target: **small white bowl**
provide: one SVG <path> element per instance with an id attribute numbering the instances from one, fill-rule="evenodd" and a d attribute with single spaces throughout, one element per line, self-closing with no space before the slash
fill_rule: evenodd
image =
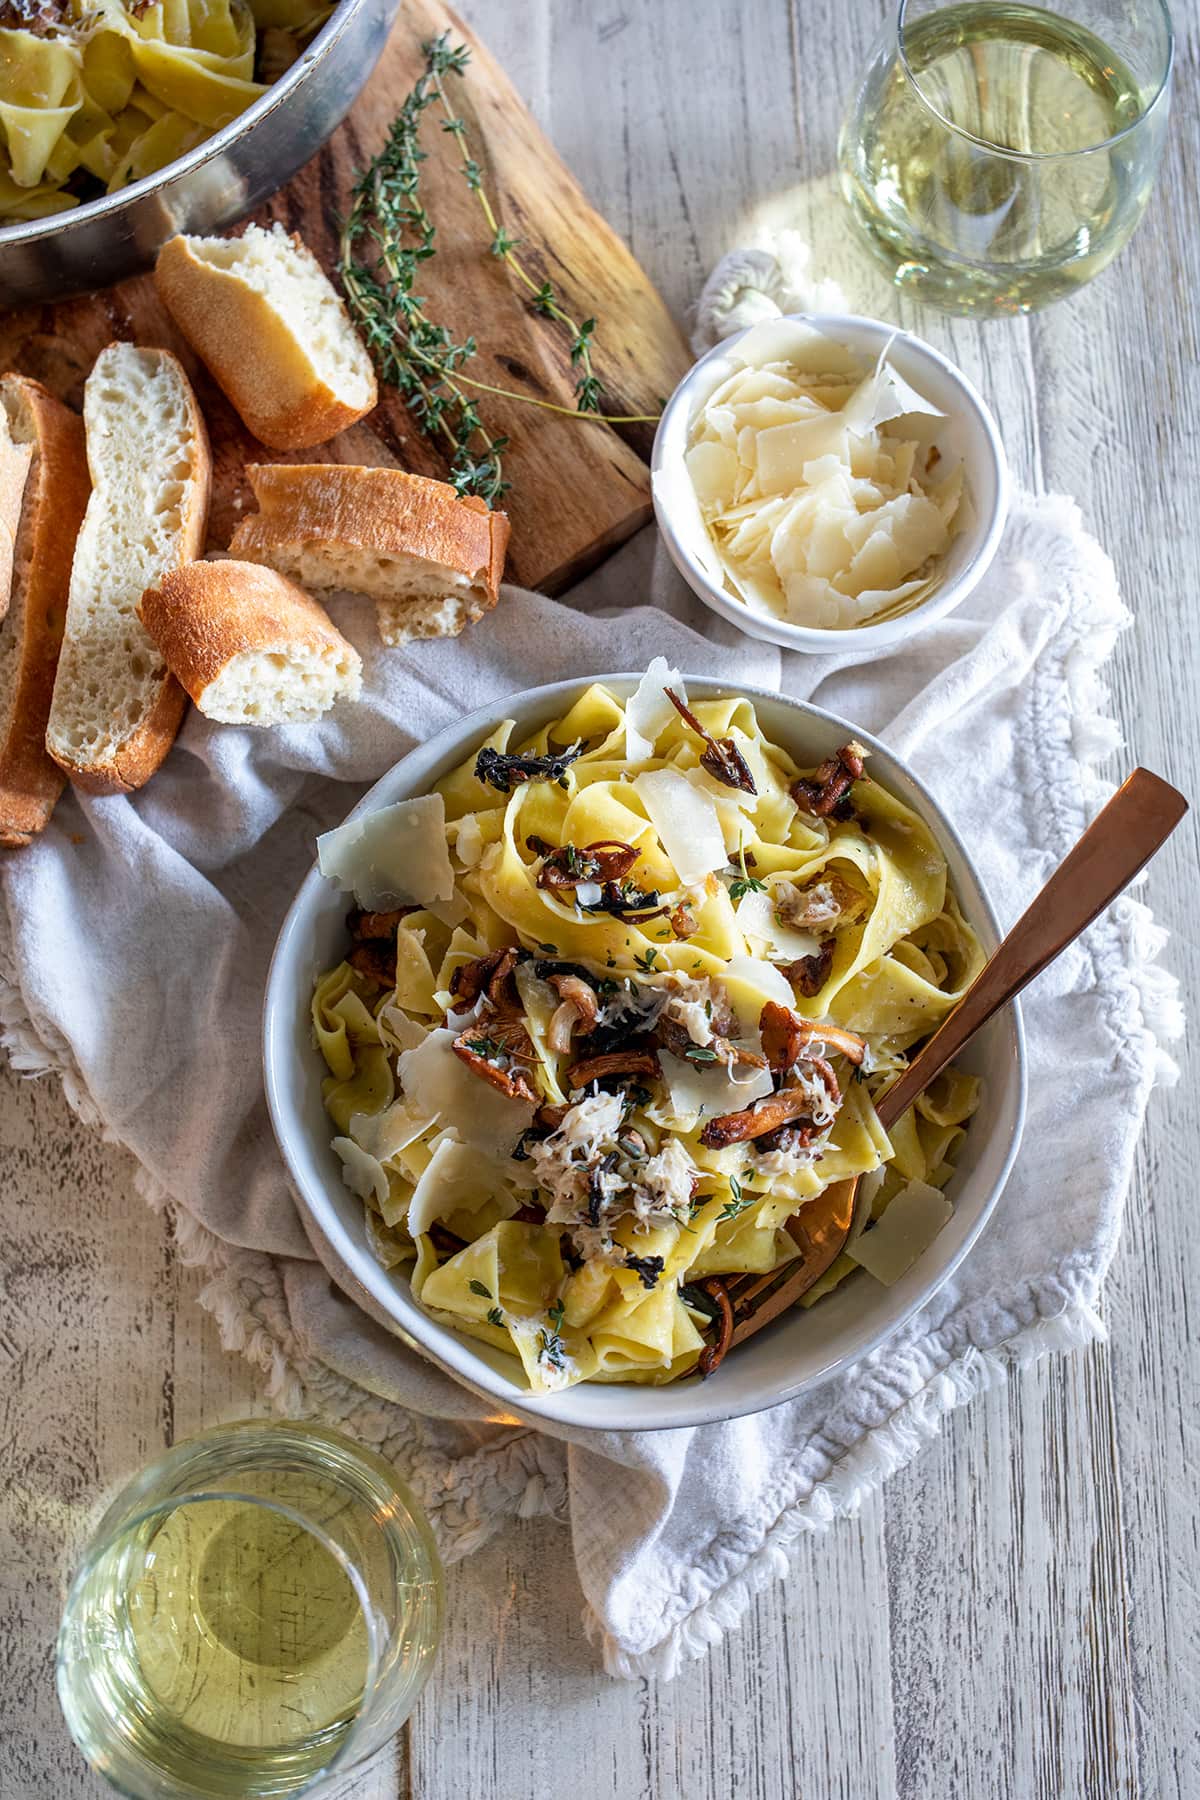
<path id="1" fill-rule="evenodd" d="M 677 569 L 703 603 L 751 637 L 809 653 L 880 654 L 956 608 L 979 583 L 995 555 L 1009 507 L 1009 479 L 1006 456 L 996 423 L 982 397 L 959 369 L 923 340 L 884 322 L 853 315 L 788 314 L 873 361 L 890 341 L 890 360 L 909 384 L 945 414 L 932 439 L 949 463 L 963 462 L 972 521 L 952 542 L 937 589 L 911 611 L 885 621 L 844 629 L 800 626 L 752 608 L 726 586 L 711 579 L 695 552 L 710 540 L 684 460 L 695 407 L 734 366 L 727 355 L 745 333 L 724 340 L 697 363 L 676 388 L 661 417 L 652 452 L 653 499 L 659 531 Z"/>
<path id="2" fill-rule="evenodd" d="M 518 1377 L 515 1360 L 432 1319 L 414 1302 L 406 1275 L 386 1271 L 374 1258 L 367 1243 L 362 1202 L 345 1187 L 322 1097 L 323 1061 L 313 1042 L 310 1008 L 314 980 L 345 955 L 347 896 L 312 869 L 283 922 L 268 976 L 264 1023 L 265 1086 L 273 1126 L 307 1230 L 340 1284 L 368 1314 L 475 1392 L 512 1414 L 597 1431 L 691 1427 L 762 1410 L 793 1397 L 867 1354 L 925 1304 L 954 1271 L 983 1228 L 1002 1190 L 1018 1146 L 1025 1106 L 1024 1042 L 1015 1006 L 992 1021 L 960 1060 L 984 1080 L 981 1104 L 967 1132 L 948 1192 L 955 1213 L 929 1250 L 895 1286 L 886 1289 L 865 1275 L 850 1280 L 808 1312 L 798 1307 L 730 1355 L 711 1380 L 661 1387 L 583 1383 L 550 1396 L 533 1396 Z M 943 850 L 962 909 L 990 953 L 999 940 L 994 915 L 963 845 L 926 791 L 892 753 L 861 729 L 807 704 L 739 685 L 737 692 L 753 699 L 765 732 L 786 748 L 803 768 L 813 766 L 852 736 L 872 749 L 872 774 L 929 822 Z M 492 703 L 414 750 L 370 789 L 349 818 L 427 791 L 507 718 L 517 720 L 517 742 L 564 714 L 587 683 L 571 679 Z M 731 690 L 716 679 L 685 676 L 690 696 L 709 699 Z M 596 677 L 625 698 L 636 689 L 638 674 Z"/>

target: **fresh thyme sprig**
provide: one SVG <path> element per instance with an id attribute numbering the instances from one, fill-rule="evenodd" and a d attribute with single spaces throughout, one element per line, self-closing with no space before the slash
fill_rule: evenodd
<path id="1" fill-rule="evenodd" d="M 724 1204 L 717 1216 L 718 1222 L 735 1219 L 761 1197 L 756 1193 L 745 1195 L 737 1177 L 730 1175 L 729 1182 L 732 1199 Z"/>
<path id="2" fill-rule="evenodd" d="M 477 493 L 491 506 L 505 493 L 502 456 L 508 439 L 490 434 L 467 389 L 520 401 L 563 416 L 613 424 L 653 422 L 653 415 L 613 415 L 600 412 L 601 389 L 591 361 L 596 319 L 577 321 L 566 311 L 550 281 L 538 282 L 516 253 L 516 241 L 500 225 L 462 119 L 451 106 L 445 79 L 464 74 L 471 53 L 444 34 L 424 45 L 425 67 L 392 123 L 385 146 L 358 179 L 341 229 L 338 270 L 349 307 L 383 378 L 401 391 L 417 428 L 448 451 L 453 482 L 459 494 Z M 478 351 L 473 335 L 458 342 L 430 317 L 415 285 L 422 265 L 436 255 L 436 228 L 420 197 L 420 166 L 429 156 L 418 141 L 423 114 L 435 103 L 443 113 L 442 129 L 453 137 L 467 185 L 476 195 L 491 237 L 490 248 L 530 293 L 533 310 L 570 331 L 570 361 L 577 370 L 575 409 L 474 378 L 463 367 Z"/>
<path id="3" fill-rule="evenodd" d="M 730 884 L 729 893 L 732 900 L 737 901 L 750 892 L 766 892 L 766 884 L 760 879 L 749 874 L 746 863 L 743 835 L 739 834 L 738 859 L 741 874 Z"/>

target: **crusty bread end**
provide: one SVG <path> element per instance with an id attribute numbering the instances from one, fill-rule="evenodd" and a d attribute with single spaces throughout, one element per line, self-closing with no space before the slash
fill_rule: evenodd
<path id="1" fill-rule="evenodd" d="M 250 465 L 247 471 L 260 511 L 239 523 L 230 545 L 231 554 L 266 563 L 316 591 L 347 589 L 375 598 L 382 640 L 395 645 L 416 637 L 454 635 L 497 603 L 509 533 L 508 519 L 476 497 L 461 499 L 450 485 L 395 469 L 313 464 L 309 465 Z"/>
<path id="2" fill-rule="evenodd" d="M 263 443 L 278 450 L 296 450 L 325 442 L 369 412 L 377 402 L 377 383 L 370 357 L 354 331 L 344 303 L 305 244 L 278 225 L 266 228 L 251 224 L 239 238 L 174 237 L 160 251 L 154 274 L 159 293 L 176 324 L 211 372 L 248 428 Z"/>
<path id="3" fill-rule="evenodd" d="M 136 612 L 141 595 L 170 569 L 195 559 L 203 549 L 212 464 L 203 419 L 184 371 L 170 352 L 118 343 L 102 351 L 85 385 L 84 418 L 93 489 L 75 548 L 64 637 L 46 736 L 47 749 L 76 785 L 92 793 L 130 792 L 143 784 L 164 760 L 182 719 L 186 699 Z"/>
<path id="4" fill-rule="evenodd" d="M 323 715 L 339 698 L 357 698 L 361 683 L 361 659 L 316 601 L 285 577 L 257 564 L 229 560 L 191 563 L 164 576 L 160 585 L 143 594 L 138 613 L 174 674 L 200 711 L 218 722 L 258 726 L 310 721 Z"/>
<path id="5" fill-rule="evenodd" d="M 27 845 L 47 824 L 66 779 L 45 749 L 45 734 L 63 629 L 74 546 L 90 490 L 82 420 L 34 380 L 11 374 L 0 378 L 0 432 L 28 450 L 31 460 L 16 536 L 11 607 L 0 629 L 0 844 L 10 847 Z"/>

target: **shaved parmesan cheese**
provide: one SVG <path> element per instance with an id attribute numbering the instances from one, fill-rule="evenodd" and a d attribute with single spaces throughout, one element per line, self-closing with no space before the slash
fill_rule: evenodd
<path id="1" fill-rule="evenodd" d="M 664 1050 L 659 1053 L 660 1064 L 674 1122 L 681 1131 L 692 1131 L 700 1119 L 742 1110 L 753 1101 L 772 1093 L 773 1081 L 769 1068 L 739 1070 L 740 1080 L 735 1082 L 720 1063 L 699 1064 Z"/>
<path id="2" fill-rule="evenodd" d="M 336 882 L 340 890 L 353 893 L 359 905 L 368 910 L 384 910 L 405 903 L 449 902 L 455 897 L 454 875 L 446 843 L 444 801 L 438 793 L 395 803 L 352 821 L 317 838 L 318 864 L 322 874 Z"/>
<path id="3" fill-rule="evenodd" d="M 398 1100 L 378 1114 L 355 1113 L 350 1120 L 350 1134 L 358 1146 L 383 1164 L 420 1137 L 429 1127 L 429 1121 L 403 1100 Z"/>
<path id="4" fill-rule="evenodd" d="M 415 1049 L 428 1036 L 428 1027 L 414 1020 L 399 1006 L 389 1002 L 380 1009 L 377 1019 L 381 1034 L 390 1045 L 401 1051 Z"/>
<path id="5" fill-rule="evenodd" d="M 794 492 L 805 483 L 805 466 L 815 459 L 836 458 L 845 461 L 847 457 L 847 427 L 838 414 L 821 413 L 815 418 L 789 425 L 780 425 L 757 433 L 755 448 L 759 490 L 763 493 Z"/>
<path id="6" fill-rule="evenodd" d="M 426 910 L 452 930 L 463 922 L 469 916 L 470 908 L 464 895 L 456 890 L 449 900 L 434 899 L 426 903 Z"/>
<path id="7" fill-rule="evenodd" d="M 508 1202 L 509 1216 L 516 1210 L 516 1201 L 503 1193 L 498 1180 L 498 1173 L 476 1149 L 448 1136 L 442 1139 L 417 1183 L 409 1204 L 407 1227 L 413 1237 L 429 1231 L 431 1225 L 459 1211 L 477 1212 L 489 1201 L 503 1198 Z"/>
<path id="8" fill-rule="evenodd" d="M 702 882 L 706 875 L 724 866 L 727 860 L 725 840 L 714 802 L 675 768 L 643 773 L 636 778 L 634 786 L 659 837 L 665 852 L 684 885 Z"/>
<path id="9" fill-rule="evenodd" d="M 693 408 L 681 479 L 689 499 L 678 511 L 686 523 L 690 548 L 709 576 L 733 591 L 750 609 L 811 627 L 845 629 L 908 609 L 932 593 L 953 537 L 970 517 L 961 463 L 950 465 L 933 452 L 933 437 L 943 413 L 898 373 L 889 341 L 872 368 L 854 351 L 800 322 L 776 319 L 757 325 L 720 358 L 724 373 Z"/>
<path id="10" fill-rule="evenodd" d="M 580 908 L 598 907 L 603 897 L 603 889 L 600 883 L 594 882 L 579 882 L 575 889 L 575 896 L 577 904 Z"/>
<path id="11" fill-rule="evenodd" d="M 953 1207 L 940 1191 L 919 1180 L 914 1180 L 893 1197 L 879 1221 L 847 1247 L 847 1254 L 887 1287 L 895 1284 L 930 1246 L 952 1216 Z"/>
<path id="12" fill-rule="evenodd" d="M 735 906 L 735 918 L 755 953 L 777 961 L 790 962 L 819 953 L 821 943 L 813 933 L 785 925 L 776 916 L 773 896 L 767 891 L 749 890 Z"/>
<path id="13" fill-rule="evenodd" d="M 738 471 L 738 460 L 735 451 L 718 442 L 707 441 L 696 445 L 687 453 L 686 460 L 688 471 L 697 494 L 702 503 L 717 503 L 735 484 Z"/>
<path id="14" fill-rule="evenodd" d="M 754 956 L 733 956 L 728 960 L 722 973 L 722 980 L 743 1034 L 757 1036 L 762 1006 L 769 1000 L 791 1007 L 795 1007 L 795 996 L 790 984 L 780 969 L 770 962 Z"/>
<path id="15" fill-rule="evenodd" d="M 332 1147 L 342 1162 L 343 1180 L 346 1186 L 360 1198 L 365 1200 L 373 1197 L 380 1206 L 388 1199 L 389 1186 L 387 1174 L 379 1161 L 351 1138 L 338 1136 L 332 1140 Z"/>
<path id="16" fill-rule="evenodd" d="M 484 847 L 478 813 L 467 813 L 459 823 L 455 846 L 459 858 L 465 867 L 474 867 L 481 859 Z"/>
<path id="17" fill-rule="evenodd" d="M 916 390 L 902 376 L 888 357 L 890 342 L 880 357 L 872 383 L 872 404 L 869 422 L 871 426 L 877 426 L 906 415 L 915 415 L 936 418 L 945 417 L 943 411 Z"/>
<path id="18" fill-rule="evenodd" d="M 839 373 L 857 378 L 861 371 L 859 359 L 855 352 L 805 323 L 785 318 L 770 318 L 753 327 L 730 351 L 730 355 L 750 369 L 759 370 L 766 364 L 780 363 L 813 375 Z"/>
<path id="19" fill-rule="evenodd" d="M 652 758 L 657 737 L 677 715 L 665 692 L 669 686 L 686 705 L 686 693 L 679 671 L 668 666 L 666 659 L 660 656 L 653 659 L 625 707 L 626 755 L 630 762 L 639 763 Z"/>
<path id="20" fill-rule="evenodd" d="M 399 1056 L 398 1073 L 403 1095 L 416 1115 L 454 1130 L 463 1142 L 498 1156 L 507 1155 L 532 1119 L 534 1107 L 506 1095 L 476 1075 L 453 1053 L 454 1032 L 443 1028 L 431 1031 L 420 1046 Z"/>

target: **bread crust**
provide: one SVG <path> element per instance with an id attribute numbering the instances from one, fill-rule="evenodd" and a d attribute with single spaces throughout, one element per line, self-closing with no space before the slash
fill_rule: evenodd
<path id="1" fill-rule="evenodd" d="M 158 588 L 147 589 L 138 607 L 139 616 L 159 647 L 170 669 L 202 712 L 205 692 L 236 655 L 274 650 L 281 646 L 318 653 L 333 649 L 357 655 L 318 602 L 286 577 L 253 562 L 195 562 L 168 573 Z"/>
<path id="2" fill-rule="evenodd" d="M 65 774 L 46 752 L 45 737 L 64 625 L 75 539 L 88 501 L 90 487 L 83 421 L 36 381 L 15 374 L 0 378 L 0 390 L 20 390 L 34 422 L 35 454 L 26 489 L 17 542 L 17 568 L 25 567 L 23 631 L 7 731 L 0 743 L 0 843 L 11 848 L 28 844 L 46 825 L 65 783 Z"/>
<path id="3" fill-rule="evenodd" d="M 250 288 L 234 269 L 219 269 L 198 257 L 185 237 L 170 238 L 159 253 L 154 273 L 157 289 L 172 318 L 254 436 L 271 449 L 299 450 L 323 443 L 367 415 L 377 403 L 378 389 L 372 369 L 370 397 L 362 407 L 348 405 L 320 378 L 305 349 L 278 314 L 269 297 Z M 349 316 L 345 315 L 347 331 L 354 333 Z M 292 242 L 303 248 L 302 240 L 293 234 Z"/>
<path id="4" fill-rule="evenodd" d="M 67 754 L 58 754 L 47 740 L 48 752 L 78 789 L 97 796 L 132 792 L 141 787 L 164 761 L 178 732 L 188 700 L 182 688 L 168 670 L 151 711 L 135 731 L 121 741 L 112 756 L 94 763 L 77 763 Z M 190 431 L 195 448 L 190 510 L 182 524 L 178 545 L 176 566 L 198 559 L 204 548 L 212 472 L 211 450 L 203 416 L 182 366 L 170 352 L 158 349 L 155 353 L 172 363 L 188 398 Z"/>
<path id="5" fill-rule="evenodd" d="M 382 556 L 412 556 L 443 565 L 470 580 L 488 609 L 498 601 L 509 534 L 508 515 L 491 510 L 477 495 L 462 499 L 449 484 L 397 469 L 331 464 L 248 465 L 246 472 L 261 510 L 238 525 L 230 544 L 231 553 L 270 563 L 274 547 L 316 541 L 326 545 L 361 548 Z"/>

